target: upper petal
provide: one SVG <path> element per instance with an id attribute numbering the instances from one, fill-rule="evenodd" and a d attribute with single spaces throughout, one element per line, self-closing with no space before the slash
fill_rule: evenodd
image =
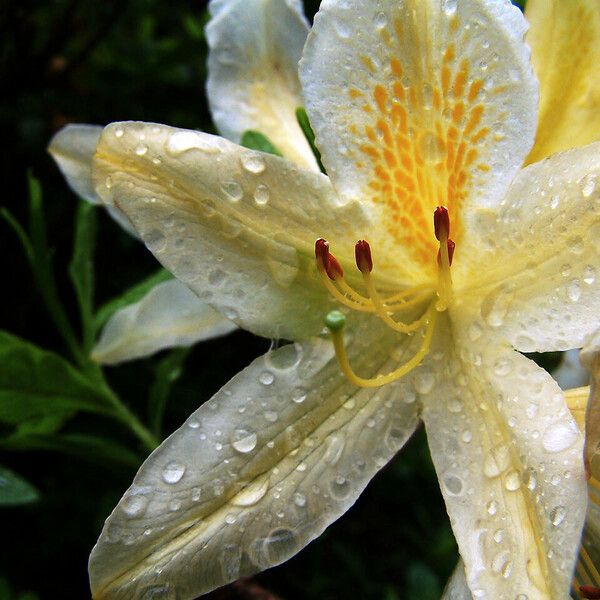
<path id="1" fill-rule="evenodd" d="M 128 216 L 149 248 L 166 267 L 200 296 L 232 320 L 260 335 L 293 339 L 306 338 L 320 331 L 329 300 L 314 265 L 314 241 L 321 236 L 345 241 L 339 260 L 353 263 L 353 245 L 367 221 L 359 204 L 339 206 L 327 177 L 301 169 L 284 159 L 242 148 L 215 136 L 158 125 L 141 123 L 117 123 L 106 128 L 99 143 L 95 159 L 95 178 L 97 192 L 107 204 L 115 204 Z"/>
<path id="2" fill-rule="evenodd" d="M 455 287 L 462 289 L 456 295 L 459 310 L 473 310 L 480 313 L 481 320 L 511 342 L 515 348 L 524 352 L 562 350 L 582 347 L 588 335 L 599 327 L 598 310 L 600 298 L 600 142 L 582 148 L 561 153 L 523 169 L 512 184 L 502 205 L 497 211 L 479 212 L 477 226 L 471 229 L 463 247 L 457 249 L 453 266 Z"/>
<path id="3" fill-rule="evenodd" d="M 537 86 L 531 70 L 528 52 L 522 40 L 526 24 L 520 11 L 509 2 L 489 0 L 379 0 L 367 3 L 361 0 L 324 0 L 308 39 L 299 69 L 307 109 L 327 171 L 340 195 L 345 199 L 360 198 L 370 202 L 380 221 L 379 244 L 391 246 L 389 252 L 396 255 L 397 271 L 401 274 L 424 268 L 434 271 L 437 246 L 432 231 L 431 215 L 437 205 L 448 206 L 458 247 L 469 207 L 496 205 L 532 145 L 536 120 Z"/>
<path id="4" fill-rule="evenodd" d="M 237 143 L 245 130 L 257 130 L 266 135 L 285 156 L 300 165 L 315 171 L 319 170 L 311 150 L 296 120 L 295 110 L 303 104 L 298 76 L 298 65 L 309 28 L 302 11 L 301 2 L 289 0 L 213 0 L 210 5 L 211 19 L 206 29 L 207 40 L 209 44 L 207 94 L 214 121 L 222 135 Z"/>
<path id="5" fill-rule="evenodd" d="M 148 356 L 162 349 L 183 346 L 190 346 L 200 341 L 224 335 L 237 328 L 233 323 L 215 311 L 202 301 L 184 284 L 176 279 L 159 283 L 139 301 L 122 308 L 111 317 L 105 326 L 98 342 L 92 352 L 92 359 L 103 364 L 115 364 L 125 361 Z"/>
<path id="6" fill-rule="evenodd" d="M 420 394 L 429 444 L 461 555 L 465 563 L 467 580 L 474 597 L 515 599 L 521 594 L 529 600 L 563 600 L 567 596 L 585 514 L 586 489 L 582 458 L 582 437 L 570 414 L 560 390 L 548 374 L 531 361 L 507 347 L 494 346 L 494 335 L 474 344 L 466 335 L 466 323 L 458 319 L 452 323 L 458 338 L 447 336 L 439 340 L 441 368 L 434 372 L 435 382 L 428 394 Z"/>
<path id="7" fill-rule="evenodd" d="M 279 564 L 303 548 L 353 504 L 366 485 L 411 435 L 418 422 L 418 406 L 409 380 L 380 389 L 357 389 L 341 376 L 328 341 L 317 340 L 289 345 L 256 360 L 197 411 L 150 456 L 108 520 L 90 559 L 90 577 L 95 599 L 124 599 L 150 597 L 150 590 L 162 590 L 181 600 L 190 599 L 239 577 Z M 375 320 L 367 319 L 357 332 L 350 350 L 353 360 L 367 376 L 388 370 L 410 350 L 406 341 L 394 348 L 397 339 Z"/>
<path id="8" fill-rule="evenodd" d="M 531 48 L 534 70 L 540 82 L 540 104 L 539 121 L 535 144 L 527 159 L 528 163 L 537 161 L 557 152 L 591 143 L 600 139 L 600 39 L 600 4 L 595 0 L 528 0 L 525 15 L 531 24 L 526 39 Z"/>

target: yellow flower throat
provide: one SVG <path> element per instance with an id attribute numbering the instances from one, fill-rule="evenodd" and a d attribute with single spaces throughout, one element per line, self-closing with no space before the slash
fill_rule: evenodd
<path id="1" fill-rule="evenodd" d="M 332 311 L 326 316 L 325 323 L 331 334 L 337 358 L 343 373 L 351 382 L 360 387 L 379 387 L 403 377 L 419 365 L 430 349 L 438 312 L 446 311 L 452 297 L 451 267 L 455 244 L 450 238 L 450 222 L 447 208 L 440 206 L 434 211 L 434 226 L 435 236 L 439 243 L 437 260 L 438 264 L 438 281 L 437 288 L 426 284 L 413 287 L 387 297 L 382 297 L 377 290 L 371 275 L 373 264 L 370 246 L 366 240 L 359 240 L 355 246 L 356 265 L 361 272 L 368 296 L 364 295 L 355 290 L 345 281 L 342 267 L 329 250 L 329 243 L 323 239 L 318 239 L 315 244 L 315 252 L 317 267 L 325 286 L 334 298 L 347 307 L 360 312 L 374 313 L 393 330 L 405 334 L 412 334 L 417 331 L 423 331 L 423 339 L 419 349 L 412 358 L 388 374 L 382 374 L 370 379 L 360 377 L 353 371 L 346 354 L 343 336 L 346 315 L 339 311 Z M 402 313 L 429 300 L 428 306 L 421 316 L 415 320 L 407 323 L 402 320 Z"/>

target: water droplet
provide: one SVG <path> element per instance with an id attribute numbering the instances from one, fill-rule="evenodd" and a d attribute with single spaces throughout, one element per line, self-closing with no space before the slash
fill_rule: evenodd
<path id="1" fill-rule="evenodd" d="M 326 439 L 326 450 L 323 457 L 324 462 L 332 466 L 335 466 L 341 457 L 345 447 L 345 439 L 343 434 L 339 433 L 331 433 Z"/>
<path id="2" fill-rule="evenodd" d="M 273 423 L 277 421 L 278 419 L 278 413 L 274 411 L 266 411 L 264 414 L 265 419 L 270 422 Z"/>
<path id="3" fill-rule="evenodd" d="M 293 497 L 295 505 L 299 507 L 304 507 L 306 504 L 306 499 L 305 495 L 299 492 L 296 492 Z"/>
<path id="4" fill-rule="evenodd" d="M 305 472 L 307 468 L 307 467 L 306 463 L 302 462 L 297 465 L 296 470 L 300 472 Z"/>
<path id="5" fill-rule="evenodd" d="M 494 499 L 487 504 L 487 512 L 492 516 L 496 514 L 498 508 L 498 504 Z"/>
<path id="6" fill-rule="evenodd" d="M 179 482 L 183 476 L 186 470 L 185 466 L 177 462 L 173 461 L 167 464 L 164 468 L 162 474 L 162 478 L 166 483 L 173 484 Z"/>
<path id="7" fill-rule="evenodd" d="M 266 166 L 265 162 L 263 158 L 260 154 L 256 153 L 248 153 L 241 156 L 240 161 L 244 169 L 249 172 L 253 174 L 259 174 L 265 171 Z"/>
<path id="8" fill-rule="evenodd" d="M 462 438 L 463 442 L 468 443 L 472 441 L 473 436 L 471 431 L 469 430 L 465 430 L 462 435 Z"/>
<path id="9" fill-rule="evenodd" d="M 148 148 L 149 147 L 144 144 L 140 144 L 136 146 L 135 150 L 135 154 L 138 156 L 143 156 L 148 152 Z"/>
<path id="10" fill-rule="evenodd" d="M 331 482 L 330 487 L 331 493 L 333 497 L 339 499 L 343 499 L 347 497 L 350 492 L 351 488 L 350 483 L 344 476 L 339 475 Z"/>
<path id="11" fill-rule="evenodd" d="M 259 206 L 264 206 L 268 203 L 270 196 L 270 192 L 268 187 L 263 184 L 259 184 L 255 189 L 253 196 L 255 203 Z"/>
<path id="12" fill-rule="evenodd" d="M 299 404 L 303 403 L 307 396 L 307 390 L 304 388 L 300 387 L 296 387 L 293 391 L 292 395 L 292 399 L 295 403 Z"/>
<path id="13" fill-rule="evenodd" d="M 518 350 L 522 352 L 534 352 L 537 347 L 536 341 L 524 334 L 519 334 L 515 340 L 515 345 Z"/>
<path id="14" fill-rule="evenodd" d="M 209 272 L 208 279 L 209 284 L 214 286 L 218 285 L 224 281 L 226 277 L 226 273 L 219 269 L 216 269 Z"/>
<path id="15" fill-rule="evenodd" d="M 454 475 L 448 475 L 443 478 L 443 482 L 446 490 L 450 495 L 454 496 L 458 496 L 462 494 L 463 488 L 463 484 L 462 480 L 458 477 Z"/>
<path id="16" fill-rule="evenodd" d="M 258 477 L 232 498 L 230 502 L 235 506 L 243 507 L 252 506 L 258 503 L 266 494 L 269 488 L 270 478 L 268 474 L 265 474 Z"/>
<path id="17" fill-rule="evenodd" d="M 504 535 L 504 531 L 501 529 L 499 529 L 495 531 L 493 535 L 493 538 L 496 543 L 501 543 L 503 540 Z"/>
<path id="18" fill-rule="evenodd" d="M 569 251 L 575 255 L 579 255 L 583 253 L 584 249 L 584 243 L 583 239 L 579 236 L 574 236 L 569 239 L 567 243 Z"/>
<path id="19" fill-rule="evenodd" d="M 489 451 L 484 460 L 484 466 L 483 464 L 484 473 L 487 477 L 492 478 L 498 477 L 503 471 L 507 469 L 510 463 L 510 455 L 508 447 L 505 445 L 494 448 Z"/>
<path id="20" fill-rule="evenodd" d="M 435 383 L 435 379 L 433 374 L 427 371 L 420 371 L 416 376 L 414 382 L 414 386 L 417 392 L 424 395 L 432 391 Z"/>
<path id="21" fill-rule="evenodd" d="M 105 180 L 105 185 L 106 189 L 110 190 L 111 189 L 113 184 L 112 179 L 110 176 L 107 176 Z"/>
<path id="22" fill-rule="evenodd" d="M 201 488 L 195 487 L 196 488 L 192 488 L 191 494 L 191 498 L 193 502 L 196 502 L 200 500 L 201 494 Z"/>
<path id="23" fill-rule="evenodd" d="M 554 210 L 558 207 L 560 202 L 560 198 L 559 195 L 553 195 L 551 198 L 550 203 L 550 207 L 553 211 Z"/>
<path id="24" fill-rule="evenodd" d="M 248 453 L 255 449 L 257 444 L 257 434 L 244 429 L 236 429 L 233 434 L 232 439 L 232 445 L 235 450 L 241 453 Z"/>
<path id="25" fill-rule="evenodd" d="M 279 564 L 297 552 L 299 548 L 299 542 L 294 531 L 287 528 L 278 528 L 270 533 L 268 537 L 264 539 L 264 549 L 268 560 L 271 565 Z"/>
<path id="26" fill-rule="evenodd" d="M 444 141 L 440 137 L 435 134 L 427 131 L 421 138 L 420 143 L 420 149 L 424 159 L 425 160 L 432 163 L 437 163 L 445 159 L 446 155 L 446 149 Z"/>
<path id="27" fill-rule="evenodd" d="M 576 427 L 573 423 L 556 423 L 549 426 L 543 434 L 542 443 L 545 450 L 551 453 L 556 453 L 561 452 L 571 447 L 579 437 L 578 431 Z"/>
<path id="28" fill-rule="evenodd" d="M 512 370 L 512 361 L 505 359 L 499 359 L 494 365 L 494 371 L 496 375 L 503 377 L 509 374 Z"/>
<path id="29" fill-rule="evenodd" d="M 482 302 L 481 307 L 481 315 L 488 324 L 493 327 L 500 327 L 503 323 L 509 307 L 512 297 L 505 288 L 500 287 L 495 290 L 486 296 Z"/>
<path id="30" fill-rule="evenodd" d="M 145 495 L 139 494 L 133 494 L 128 496 L 122 501 L 121 506 L 122 510 L 130 517 L 138 517 L 143 515 L 147 508 L 149 501 Z"/>
<path id="31" fill-rule="evenodd" d="M 236 515 L 232 513 L 228 513 L 225 517 L 225 522 L 230 525 L 235 523 L 237 521 L 237 517 Z"/>
<path id="32" fill-rule="evenodd" d="M 220 149 L 217 144 L 212 141 L 210 137 L 205 137 L 196 132 L 190 131 L 178 131 L 169 136 L 166 146 L 166 151 L 173 155 L 178 155 L 188 151 L 196 149 L 208 154 L 216 154 L 220 153 Z"/>
<path id="33" fill-rule="evenodd" d="M 215 479 L 213 482 L 213 492 L 215 497 L 219 497 L 223 494 L 225 490 L 225 486 L 223 484 L 220 479 Z"/>
<path id="34" fill-rule="evenodd" d="M 234 202 L 240 201 L 243 197 L 244 193 L 242 187 L 238 183 L 233 181 L 222 183 L 221 188 L 225 194 L 228 199 Z"/>
<path id="35" fill-rule="evenodd" d="M 596 186 L 596 175 L 588 174 L 581 179 L 579 183 L 580 185 L 582 195 L 586 198 L 590 197 L 594 193 Z"/>
<path id="36" fill-rule="evenodd" d="M 176 600 L 176 594 L 173 590 L 170 585 L 161 585 L 157 586 L 153 585 L 144 589 L 141 596 L 140 595 L 141 600 Z M 162 568 L 158 573 L 162 572 Z"/>
<path id="37" fill-rule="evenodd" d="M 302 355 L 302 348 L 297 344 L 288 344 L 268 353 L 265 357 L 265 363 L 268 367 L 277 371 L 286 371 L 297 366 L 301 359 Z"/>
<path id="38" fill-rule="evenodd" d="M 565 519 L 567 515 L 567 509 L 563 506 L 557 506 L 550 512 L 550 516 L 551 522 L 553 526 L 558 527 L 562 524 Z"/>
<path id="39" fill-rule="evenodd" d="M 443 5 L 443 9 L 444 11 L 447 16 L 452 16 L 456 13 L 457 9 L 457 0 L 444 0 Z"/>
<path id="40" fill-rule="evenodd" d="M 274 381 L 274 376 L 271 372 L 267 371 L 263 371 L 259 376 L 259 380 L 261 384 L 267 386 L 271 385 Z"/>
<path id="41" fill-rule="evenodd" d="M 528 489 L 533 492 L 537 486 L 537 472 L 532 468 L 530 467 L 525 470 L 523 477 L 523 480 Z"/>
<path id="42" fill-rule="evenodd" d="M 575 279 L 570 282 L 567 288 L 567 293 L 568 297 L 571 301 L 576 302 L 580 299 L 581 295 L 581 286 L 579 280 Z"/>
<path id="43" fill-rule="evenodd" d="M 152 230 L 144 235 L 144 240 L 147 247 L 153 254 L 161 253 L 165 250 L 167 242 L 165 235 L 159 230 Z"/>
<path id="44" fill-rule="evenodd" d="M 219 559 L 223 573 L 224 581 L 231 581 L 237 579 L 240 575 L 240 571 L 242 556 L 242 552 L 238 545 L 232 544 L 227 544 L 223 546 Z"/>
<path id="45" fill-rule="evenodd" d="M 515 491 L 519 489 L 521 485 L 521 479 L 517 470 L 512 469 L 506 474 L 504 482 L 505 488 L 509 491 Z"/>
<path id="46" fill-rule="evenodd" d="M 583 277 L 583 281 L 588 285 L 592 285 L 595 281 L 595 270 L 593 266 L 589 265 L 587 265 L 584 270 Z"/>
<path id="47" fill-rule="evenodd" d="M 381 29 L 387 26 L 387 17 L 384 12 L 378 12 L 375 16 L 373 21 L 376 28 Z"/>

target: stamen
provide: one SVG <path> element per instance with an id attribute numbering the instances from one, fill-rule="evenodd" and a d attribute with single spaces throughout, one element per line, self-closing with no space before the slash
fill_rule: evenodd
<path id="1" fill-rule="evenodd" d="M 434 212 L 434 229 L 435 235 L 440 243 L 438 255 L 438 301 L 436 307 L 438 311 L 442 312 L 446 310 L 451 299 L 452 295 L 452 283 L 450 269 L 455 246 L 454 242 L 449 239 L 450 229 L 450 225 L 449 214 L 447 208 L 443 206 L 438 206 Z"/>
<path id="2" fill-rule="evenodd" d="M 587 586 L 580 586 L 579 589 L 582 598 L 589 600 L 600 600 L 600 588 L 595 587 L 585 585 Z"/>
<path id="3" fill-rule="evenodd" d="M 345 323 L 345 316 L 339 311 L 333 311 L 328 314 L 325 320 L 325 324 L 331 333 L 338 362 L 343 373 L 349 381 L 360 387 L 370 388 L 379 387 L 392 382 L 406 375 L 419 365 L 430 349 L 437 316 L 434 303 L 431 303 L 424 316 L 428 322 L 424 337 L 420 348 L 412 358 L 392 372 L 369 379 L 363 378 L 355 374 L 350 365 L 345 349 L 343 335 L 343 330 Z"/>

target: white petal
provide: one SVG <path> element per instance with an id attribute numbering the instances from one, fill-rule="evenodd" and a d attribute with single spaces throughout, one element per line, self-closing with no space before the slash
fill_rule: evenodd
<path id="1" fill-rule="evenodd" d="M 203 340 L 210 339 L 224 335 L 236 329 L 235 325 L 204 303 L 184 284 L 176 279 L 158 284 L 139 301 L 117 311 L 105 325 L 98 343 L 92 353 L 93 360 L 105 364 L 113 364 L 147 356 L 165 348 L 189 346 Z"/>
<path id="2" fill-rule="evenodd" d="M 257 130 L 266 135 L 287 158 L 308 169 L 319 170 L 311 150 L 296 120 L 295 110 L 303 104 L 298 76 L 298 65 L 309 27 L 302 13 L 301 2 L 278 0 L 221 0 L 210 4 L 212 17 L 205 31 L 209 47 L 207 93 L 214 121 L 222 135 L 239 144 L 241 135 L 247 130 Z"/>
<path id="3" fill-rule="evenodd" d="M 48 151 L 57 163 L 72 190 L 79 196 L 94 204 L 99 202 L 93 186 L 91 174 L 91 165 L 96 146 L 100 138 L 103 126 L 71 124 L 64 127 L 54 135 L 48 147 Z"/>
<path id="4" fill-rule="evenodd" d="M 367 221 L 358 205 L 339 206 L 328 179 L 323 175 L 303 170 L 283 159 L 239 147 L 221 138 L 196 132 L 143 123 L 120 123 L 108 126 L 102 136 L 95 159 L 95 179 L 98 193 L 106 204 L 117 204 L 133 223 L 148 247 L 169 270 L 220 312 L 251 331 L 268 337 L 293 339 L 306 338 L 321 331 L 323 315 L 329 310 L 330 300 L 315 268 L 314 243 L 318 237 L 341 240 L 339 259 L 354 265 L 353 247 Z"/>
<path id="5" fill-rule="evenodd" d="M 587 337 L 600 326 L 598 311 L 600 301 L 600 142 L 586 147 L 555 155 L 522 170 L 512 184 L 503 205 L 498 211 L 480 212 L 462 247 L 457 248 L 453 268 L 457 302 L 464 298 L 466 310 L 475 297 L 483 320 L 522 352 L 565 350 L 583 346 Z"/>
<path id="6" fill-rule="evenodd" d="M 475 598 L 518 598 L 520 593 L 530 600 L 564 600 L 568 592 L 585 513 L 586 489 L 582 457 L 582 437 L 570 414 L 559 388 L 547 373 L 526 358 L 510 349 L 489 344 L 461 339 L 453 342 L 449 334 L 440 328 L 439 346 L 444 348 L 443 367 L 435 375 L 435 383 L 428 394 L 421 395 L 429 445 L 460 552 L 465 564 L 468 584 Z M 454 320 L 454 330 L 461 332 L 464 323 Z"/>
<path id="7" fill-rule="evenodd" d="M 552 376 L 563 390 L 578 388 L 589 384 L 589 373 L 581 364 L 579 358 L 579 349 L 573 349 L 564 353 L 558 367 L 552 372 Z"/>
<path id="8" fill-rule="evenodd" d="M 537 86 L 522 38 L 527 25 L 520 11 L 505 0 L 380 0 L 372 3 L 361 0 L 324 0 L 315 19 L 300 65 L 300 76 L 307 108 L 324 164 L 336 190 L 345 199 L 361 198 L 371 203 L 381 219 L 381 245 L 389 245 L 389 254 L 396 254 L 399 273 L 421 268 L 435 273 L 436 240 L 433 235 L 432 214 L 438 204 L 449 207 L 457 248 L 474 207 L 497 205 L 533 143 L 536 123 Z"/>
<path id="9" fill-rule="evenodd" d="M 367 484 L 411 435 L 418 422 L 418 407 L 410 380 L 376 390 L 356 389 L 339 372 L 328 341 L 316 340 L 284 347 L 256 360 L 195 413 L 150 456 L 108 520 L 90 559 L 90 576 L 95 599 L 131 599 L 162 590 L 181 600 L 190 599 L 237 578 L 281 563 L 305 546 L 351 506 Z M 406 349 L 390 358 L 389 350 L 397 339 L 369 318 L 349 343 L 350 357 L 366 376 L 391 369 Z"/>
<path id="10" fill-rule="evenodd" d="M 459 560 L 454 572 L 449 580 L 442 596 L 441 600 L 473 600 L 473 597 L 467 583 L 463 561 Z"/>

